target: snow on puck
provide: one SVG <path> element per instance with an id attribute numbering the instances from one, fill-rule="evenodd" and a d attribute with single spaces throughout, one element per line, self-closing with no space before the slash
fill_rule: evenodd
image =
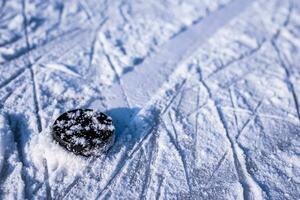
<path id="1" fill-rule="evenodd" d="M 52 135 L 55 140 L 62 146 L 73 153 L 85 156 L 90 156 L 92 155 L 97 156 L 111 147 L 114 142 L 115 136 L 114 129 L 115 129 L 111 118 L 103 113 L 99 112 L 95 112 L 90 109 L 76 109 L 64 113 L 56 119 L 53 125 L 52 130 Z"/>

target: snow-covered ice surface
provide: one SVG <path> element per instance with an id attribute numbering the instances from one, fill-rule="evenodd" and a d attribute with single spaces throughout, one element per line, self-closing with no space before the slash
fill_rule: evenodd
<path id="1" fill-rule="evenodd" d="M 42 0 L 38 1 L 0 0 L 0 187 L 0 199 L 300 199 L 300 2 L 296 0 L 226 0 L 114 1 L 103 0 L 76 1 Z M 62 113 L 75 108 L 91 108 L 105 112 L 113 118 L 117 133 L 115 145 L 105 154 L 97 158 L 86 158 L 69 153 L 52 140 L 50 130 L 54 120 Z"/>

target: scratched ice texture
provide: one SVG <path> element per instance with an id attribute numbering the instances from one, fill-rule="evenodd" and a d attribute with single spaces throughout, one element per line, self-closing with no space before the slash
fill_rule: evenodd
<path id="1" fill-rule="evenodd" d="M 52 0 L 0 0 L 0 199 L 215 199 L 300 199 L 300 2 L 296 0 L 152 0 L 147 1 L 105 0 L 71 1 Z M 101 156 L 86 158 L 69 153 L 52 140 L 51 127 L 54 121 L 61 113 L 76 108 L 90 108 L 107 113 L 112 117 L 116 128 L 116 140 L 114 146 Z"/>

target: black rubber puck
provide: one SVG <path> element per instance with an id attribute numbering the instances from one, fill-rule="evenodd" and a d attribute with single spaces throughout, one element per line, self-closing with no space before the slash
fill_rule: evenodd
<path id="1" fill-rule="evenodd" d="M 62 146 L 73 153 L 85 156 L 90 156 L 92 155 L 97 156 L 111 147 L 114 142 L 115 136 L 114 130 L 114 126 L 111 118 L 103 113 L 99 112 L 95 112 L 90 109 L 76 109 L 64 113 L 56 119 L 53 125 L 52 130 L 52 134 L 54 139 Z"/>

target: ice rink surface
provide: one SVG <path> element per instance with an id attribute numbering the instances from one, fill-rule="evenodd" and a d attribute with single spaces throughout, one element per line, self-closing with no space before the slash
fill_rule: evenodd
<path id="1" fill-rule="evenodd" d="M 34 0 L 0 0 L 0 199 L 208 199 L 300 199 L 300 2 L 296 0 L 181 0 L 120 1 L 98 0 L 81 1 Z M 68 152 L 54 142 L 51 136 L 51 127 L 55 119 L 62 113 L 75 108 L 92 108 L 112 116 L 116 129 L 116 142 L 108 152 L 99 157 L 84 158 Z"/>

